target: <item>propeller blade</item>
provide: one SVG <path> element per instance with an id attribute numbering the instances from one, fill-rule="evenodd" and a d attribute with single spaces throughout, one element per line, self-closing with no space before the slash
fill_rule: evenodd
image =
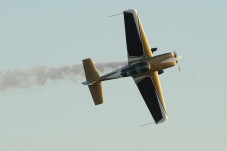
<path id="1" fill-rule="evenodd" d="M 178 56 L 176 51 L 173 51 L 174 55 L 174 56 L 177 60 L 176 61 L 177 66 L 179 71 L 181 72 L 181 67 L 180 69 L 179 61 L 178 60 L 182 58 L 182 56 Z"/>
<path id="2" fill-rule="evenodd" d="M 181 69 L 178 61 L 177 60 L 177 64 L 179 72 L 181 72 Z"/>

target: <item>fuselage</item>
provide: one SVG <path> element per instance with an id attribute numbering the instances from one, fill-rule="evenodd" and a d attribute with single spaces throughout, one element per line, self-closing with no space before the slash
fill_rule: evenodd
<path id="1" fill-rule="evenodd" d="M 168 52 L 170 53 L 167 53 L 151 57 L 147 57 L 137 60 L 129 65 L 123 67 L 107 74 L 100 77 L 99 80 L 92 82 L 91 80 L 89 84 L 91 85 L 95 82 L 99 81 L 103 81 L 108 80 L 120 78 L 132 76 L 135 77 L 143 75 L 149 75 L 154 72 L 156 71 L 160 71 L 164 69 L 169 68 L 176 65 L 176 61 L 180 59 L 181 58 L 176 58 L 172 52 Z"/>

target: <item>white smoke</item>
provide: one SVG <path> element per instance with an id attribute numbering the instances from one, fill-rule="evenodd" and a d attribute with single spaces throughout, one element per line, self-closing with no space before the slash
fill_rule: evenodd
<path id="1" fill-rule="evenodd" d="M 79 76 L 80 77 L 84 77 L 84 70 L 82 65 L 81 64 L 77 64 L 75 65 L 68 66 L 54 67 L 47 67 L 45 66 L 35 67 L 31 69 L 25 70 L 15 69 L 17 70 L 0 71 L 0 92 L 5 91 L 10 89 L 21 88 L 26 88 L 37 85 L 45 85 L 48 80 L 70 80 L 79 83 L 82 81 L 78 81 Z M 126 62 L 109 62 L 105 63 L 97 63 L 96 66 L 99 72 L 101 73 L 111 71 L 126 65 Z"/>

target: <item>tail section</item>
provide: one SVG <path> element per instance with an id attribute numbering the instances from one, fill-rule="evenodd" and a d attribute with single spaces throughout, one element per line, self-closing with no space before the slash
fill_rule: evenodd
<path id="1" fill-rule="evenodd" d="M 99 77 L 100 77 L 97 71 L 95 66 L 90 58 L 86 59 L 85 60 L 84 58 L 83 63 L 86 79 L 88 81 L 83 82 L 84 85 L 88 85 L 90 91 L 95 104 L 96 105 L 101 104 L 103 103 L 103 99 L 102 88 L 101 81 L 99 81 Z"/>

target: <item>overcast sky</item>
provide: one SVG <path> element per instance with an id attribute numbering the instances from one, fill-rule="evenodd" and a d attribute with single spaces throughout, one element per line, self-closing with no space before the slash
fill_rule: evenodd
<path id="1" fill-rule="evenodd" d="M 138 127 L 153 120 L 132 78 L 126 78 L 103 82 L 104 104 L 95 107 L 88 88 L 80 84 L 85 78 L 80 76 L 57 80 L 48 79 L 44 82 L 10 88 L 0 90 L 0 151 L 122 151 L 162 151 L 166 150 L 173 151 L 201 151 L 226 150 L 227 130 L 226 90 L 227 80 L 227 71 L 226 66 L 227 48 L 226 44 L 227 36 L 227 22 L 226 18 L 227 10 L 227 2 L 223 0 L 199 0 L 184 1 L 180 0 L 162 1 L 149 0 L 145 1 L 116 0 L 112 1 L 100 0 L 93 1 L 81 0 L 41 0 L 37 1 L 23 0 L 1 0 L 0 5 L 0 89 L 4 83 L 4 75 L 11 75 L 8 80 L 14 79 L 15 73 L 19 76 L 39 67 L 53 68 L 70 67 L 81 64 L 82 59 L 90 57 L 96 62 L 118 62 L 127 61 L 127 56 L 123 15 L 108 18 L 109 15 L 120 13 L 124 10 L 133 8 L 138 9 L 141 20 L 151 47 L 157 47 L 158 51 L 154 55 L 174 51 L 183 56 L 180 64 L 182 72 L 178 72 L 176 67 L 168 69 L 160 76 L 169 119 L 163 124 Z M 75 74 L 82 72 L 78 70 Z M 15 85 L 16 81 L 10 83 Z"/>

